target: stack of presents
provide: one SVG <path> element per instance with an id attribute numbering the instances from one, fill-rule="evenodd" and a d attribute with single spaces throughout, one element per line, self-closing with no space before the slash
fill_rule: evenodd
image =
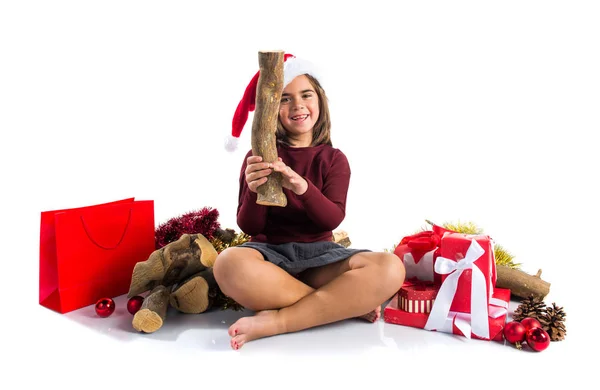
<path id="1" fill-rule="evenodd" d="M 493 240 L 488 235 L 473 235 L 454 232 L 434 225 L 432 230 L 421 232 L 411 236 L 404 237 L 393 252 L 403 261 L 406 271 L 406 281 L 384 310 L 384 322 L 449 333 L 475 339 L 503 341 L 502 333 L 507 316 L 511 290 L 496 288 L 496 266 L 494 254 Z"/>

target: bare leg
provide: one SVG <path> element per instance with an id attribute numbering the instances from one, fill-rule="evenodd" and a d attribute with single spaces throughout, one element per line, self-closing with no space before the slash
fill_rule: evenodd
<path id="1" fill-rule="evenodd" d="M 231 247 L 219 254 L 213 268 L 214 276 L 222 292 L 246 308 L 256 311 L 275 309 L 290 306 L 314 291 L 314 289 L 295 278 L 279 267 L 265 260 L 260 252 L 251 248 L 245 248 Z"/>
<path id="2" fill-rule="evenodd" d="M 264 260 L 262 254 L 255 249 L 231 247 L 222 252 L 218 257 L 213 269 L 214 276 L 221 290 L 225 294 L 246 308 L 256 311 L 279 309 L 290 306 L 343 273 L 350 270 L 349 259 L 332 264 L 308 270 L 301 274 L 299 280 L 277 266 Z M 376 309 L 374 313 L 365 314 L 368 320 L 374 321 L 378 318 Z"/>
<path id="3" fill-rule="evenodd" d="M 350 265 L 349 263 L 350 259 L 346 259 L 346 260 L 334 263 L 319 267 L 308 269 L 299 275 L 299 279 L 311 287 L 317 289 L 325 285 L 343 273 L 350 270 Z M 381 313 L 381 305 L 378 305 L 368 313 L 358 317 L 366 320 L 372 322 L 379 320 Z"/>
<path id="4" fill-rule="evenodd" d="M 405 273 L 403 265 L 398 257 L 389 253 L 360 253 L 351 257 L 348 262 L 350 269 L 295 303 L 280 310 L 264 311 L 253 317 L 245 317 L 240 319 L 229 328 L 232 348 L 237 349 L 247 342 L 251 340 L 283 333 L 293 332 L 350 318 L 357 317 L 362 315 L 391 297 L 400 287 L 404 280 Z"/>

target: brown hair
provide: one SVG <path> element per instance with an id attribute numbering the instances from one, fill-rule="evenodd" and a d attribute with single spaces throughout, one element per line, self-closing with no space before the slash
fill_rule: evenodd
<path id="1" fill-rule="evenodd" d="M 311 146 L 315 146 L 323 144 L 332 146 L 330 135 L 331 125 L 330 115 L 328 105 L 327 97 L 323 89 L 317 79 L 308 74 L 305 74 L 313 88 L 314 88 L 319 100 L 319 117 L 313 128 L 313 134 Z M 292 146 L 280 119 L 278 118 L 276 137 L 278 143 L 288 146 Z"/>

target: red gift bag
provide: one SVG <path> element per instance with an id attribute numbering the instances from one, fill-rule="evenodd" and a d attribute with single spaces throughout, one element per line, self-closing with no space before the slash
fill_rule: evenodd
<path id="1" fill-rule="evenodd" d="M 128 292 L 134 266 L 138 262 L 146 260 L 155 249 L 154 201 L 138 201 L 131 198 L 113 202 L 78 208 L 41 212 L 40 239 L 39 301 L 41 305 L 61 313 L 66 313 L 94 303 L 102 297 L 115 297 Z"/>

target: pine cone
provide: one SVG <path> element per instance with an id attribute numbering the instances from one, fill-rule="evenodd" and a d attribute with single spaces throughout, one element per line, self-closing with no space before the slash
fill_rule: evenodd
<path id="1" fill-rule="evenodd" d="M 561 341 L 565 339 L 566 333 L 565 321 L 566 315 L 562 307 L 558 307 L 555 303 L 552 303 L 552 306 L 548 306 L 545 313 L 539 318 L 539 320 L 543 328 L 549 334 L 551 341 Z"/>
<path id="2" fill-rule="evenodd" d="M 513 320 L 520 321 L 525 318 L 530 317 L 540 320 L 541 316 L 546 313 L 546 306 L 541 298 L 530 295 L 529 298 L 522 301 L 515 311 L 513 316 Z"/>

